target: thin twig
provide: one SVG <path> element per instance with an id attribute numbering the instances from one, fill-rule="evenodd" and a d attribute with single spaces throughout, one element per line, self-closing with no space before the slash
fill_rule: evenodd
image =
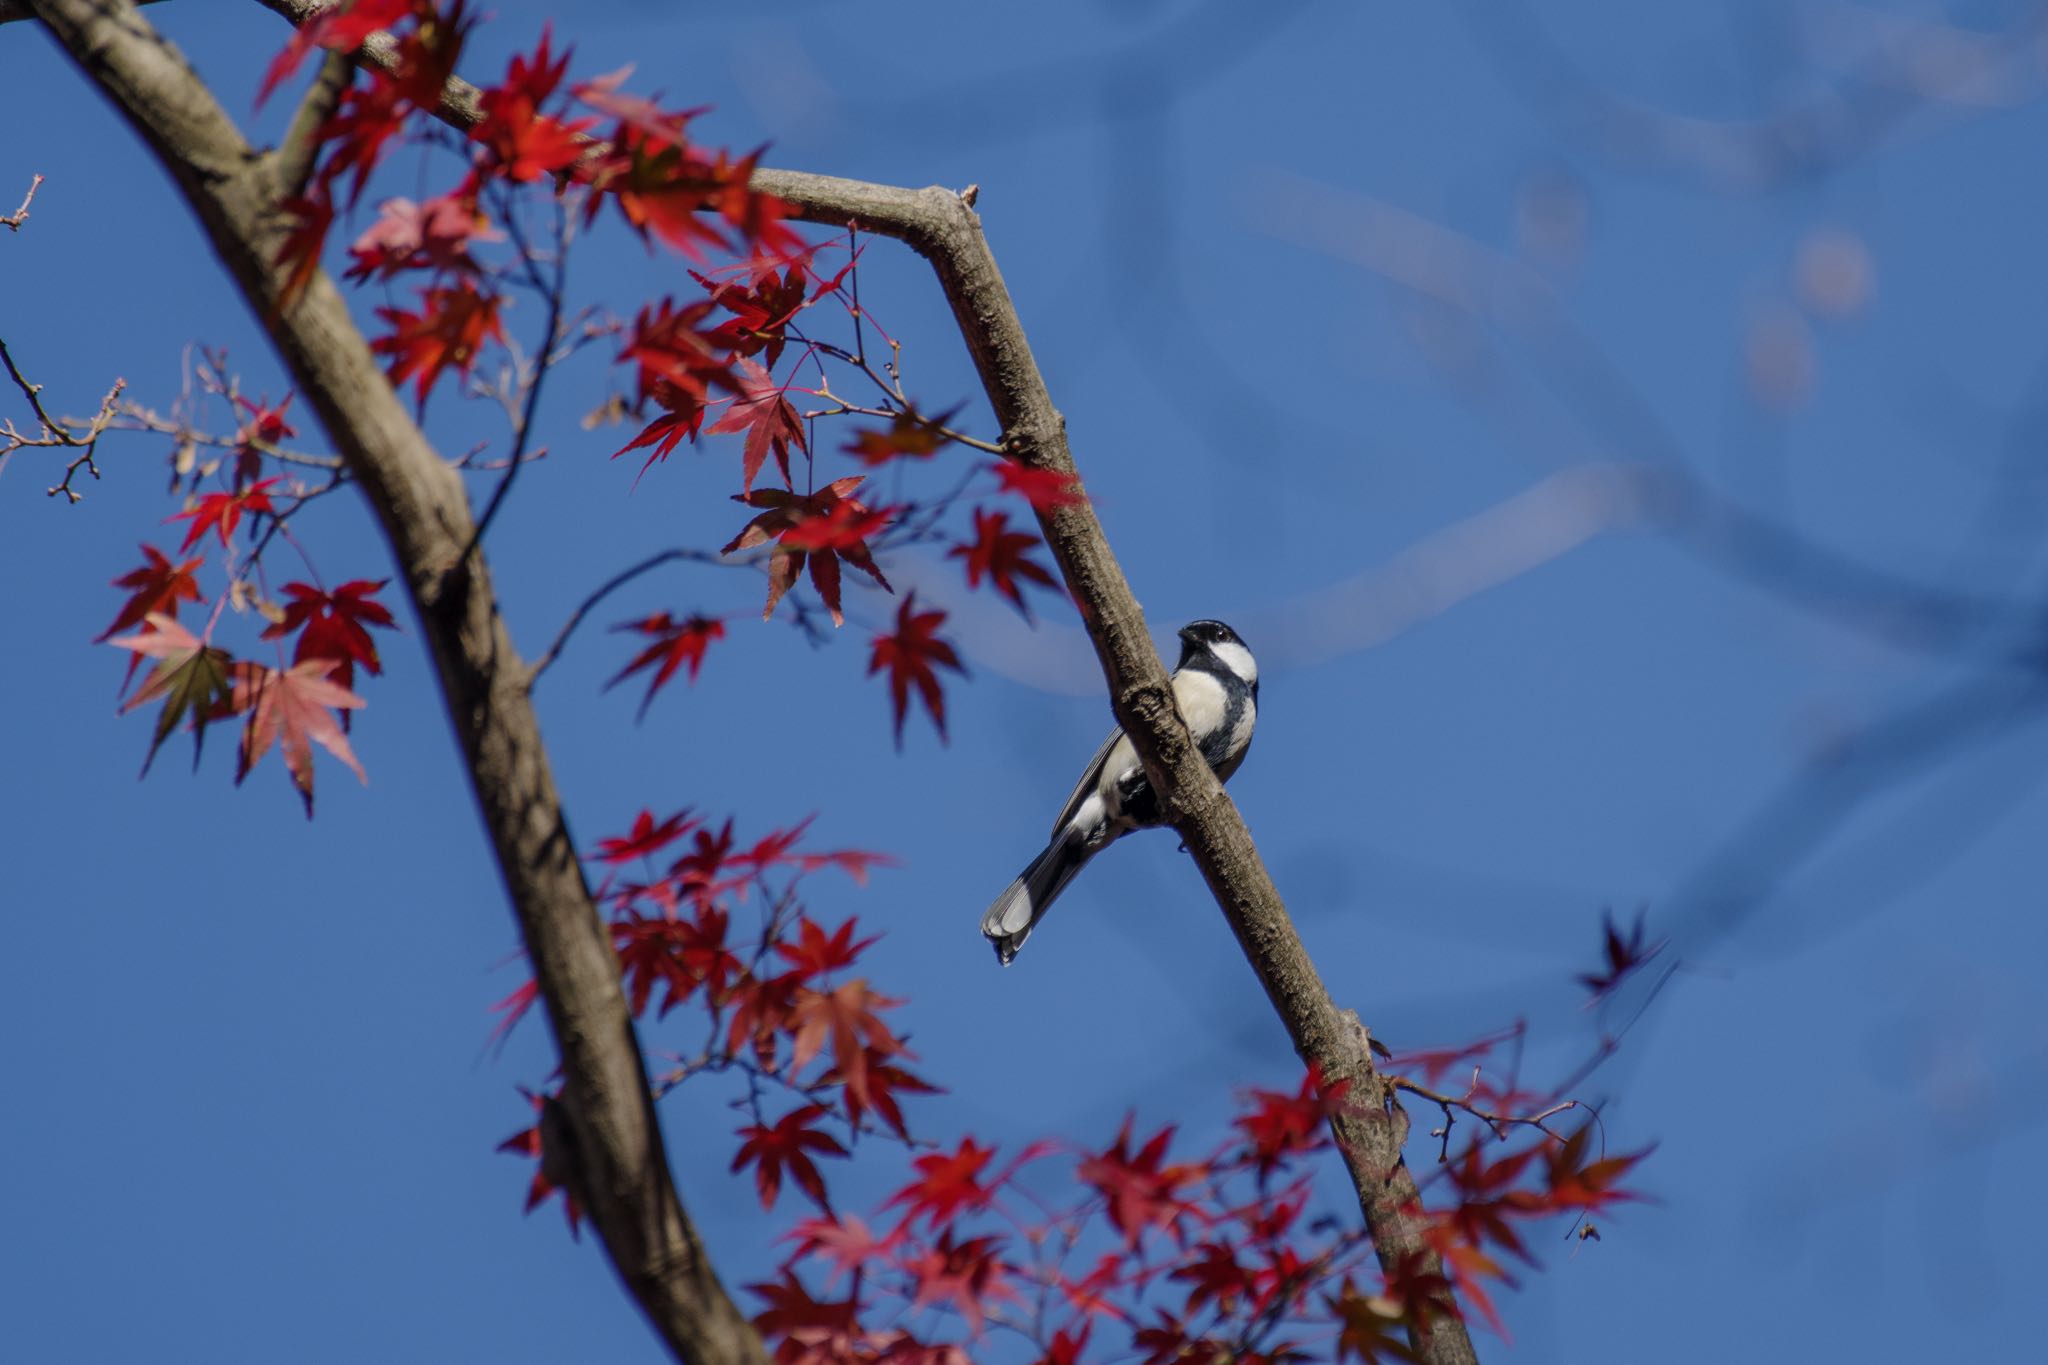
<path id="1" fill-rule="evenodd" d="M 18 231 L 30 216 L 30 205 L 45 177 L 38 173 L 33 176 L 31 183 L 22 201 L 14 213 L 0 218 L 0 224 L 14 231 Z"/>

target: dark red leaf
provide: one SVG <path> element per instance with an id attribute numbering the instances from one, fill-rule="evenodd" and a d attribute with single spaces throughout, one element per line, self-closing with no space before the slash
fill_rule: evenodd
<path id="1" fill-rule="evenodd" d="M 899 747 L 911 689 L 915 686 L 943 741 L 946 735 L 943 690 L 935 670 L 941 666 L 966 675 L 953 647 L 935 634 L 947 615 L 944 611 L 916 612 L 914 591 L 900 604 L 894 633 L 874 637 L 868 675 L 887 669 L 896 741 Z"/>

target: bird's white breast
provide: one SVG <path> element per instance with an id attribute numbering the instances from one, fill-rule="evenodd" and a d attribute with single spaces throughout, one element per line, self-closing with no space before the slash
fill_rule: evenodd
<path id="1" fill-rule="evenodd" d="M 1179 709 L 1192 734 L 1197 740 L 1216 731 L 1224 722 L 1228 708 L 1229 696 L 1223 684 L 1210 673 L 1188 668 L 1174 676 L 1173 684 Z"/>

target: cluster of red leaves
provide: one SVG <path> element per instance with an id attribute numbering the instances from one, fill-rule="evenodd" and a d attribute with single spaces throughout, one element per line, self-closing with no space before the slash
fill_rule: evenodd
<path id="1" fill-rule="evenodd" d="M 395 628 L 389 609 L 373 599 L 384 583 L 355 580 L 330 593 L 299 581 L 284 586 L 287 600 L 261 638 L 276 640 L 297 632 L 290 665 L 275 667 L 237 658 L 210 643 L 212 627 L 198 637 L 176 619 L 180 603 L 204 601 L 196 579 L 201 557 L 175 563 L 153 547 L 143 545 L 144 565 L 113 581 L 130 594 L 99 640 L 131 652 L 124 693 L 143 657 L 156 664 L 120 709 L 124 713 L 161 701 L 144 772 L 173 731 L 185 724 L 195 735 L 195 767 L 210 723 L 238 715 L 245 717 L 235 779 L 238 785 L 273 745 L 281 751 L 288 776 L 311 816 L 313 795 L 312 745 L 322 746 L 364 780 L 365 775 L 345 736 L 347 713 L 365 704 L 351 690 L 356 664 L 376 674 L 382 667 L 367 627 Z M 244 512 L 272 513 L 264 480 L 236 494 L 209 494 L 186 516 L 193 519 L 187 549 L 206 528 L 217 531 L 224 545 Z M 115 638 L 116 632 L 138 626 L 136 634 Z"/>
<path id="2" fill-rule="evenodd" d="M 444 373 L 467 376 L 485 343 L 503 340 L 499 299 L 472 251 L 477 243 L 504 239 L 482 208 L 486 186 L 582 186 L 586 221 L 611 204 L 633 231 L 701 260 L 704 249 L 733 250 L 769 264 L 800 249 L 779 202 L 750 188 L 754 159 L 697 146 L 686 135 L 691 113 L 670 111 L 620 90 L 622 75 L 569 84 L 570 53 L 556 51 L 545 28 L 531 51 L 513 55 L 501 80 L 481 86 L 465 175 L 455 189 L 423 202 L 386 200 L 376 223 L 351 246 L 350 278 L 388 280 L 414 270 L 428 275 L 416 308 L 384 307 L 377 312 L 391 330 L 373 341 L 395 385 L 412 380 L 420 406 Z M 264 79 L 265 98 L 315 50 L 349 52 L 380 30 L 392 39 L 392 64 L 356 69 L 334 112 L 313 134 L 317 159 L 304 193 L 285 206 L 295 219 L 278 256 L 286 302 L 310 281 L 339 208 L 354 205 L 373 172 L 415 121 L 432 113 L 474 22 L 460 0 L 353 0 L 326 11 L 299 28 Z M 737 391 L 730 360 L 776 342 L 788 312 L 773 289 L 727 293 L 736 309 L 746 298 L 749 322 L 726 330 L 712 344 L 725 353 L 696 374 L 699 405 L 706 381 Z M 602 119 L 612 122 L 608 137 L 592 137 Z M 664 374 L 659 395 L 667 396 L 674 381 Z M 763 449 L 789 438 L 763 435 Z"/>
<path id="3" fill-rule="evenodd" d="M 1581 1214 L 1630 1197 L 1616 1185 L 1636 1157 L 1588 1161 L 1588 1134 L 1527 1145 L 1491 1165 L 1473 1157 L 1457 1208 L 1431 1221 L 1431 1238 L 1446 1260 L 1443 1272 L 1420 1262 L 1388 1276 L 1378 1269 L 1351 1207 L 1311 1217 L 1330 1115 L 1345 1104 L 1346 1085 L 1321 1085 L 1312 1074 L 1293 1090 L 1253 1090 L 1244 1097 L 1233 1137 L 1205 1153 L 1178 1152 L 1171 1126 L 1140 1137 L 1129 1119 L 1105 1148 L 1033 1144 L 1006 1162 L 973 1138 L 911 1160 L 912 1177 L 866 1219 L 822 1207 L 787 1235 L 795 1248 L 774 1281 L 751 1286 L 764 1305 L 755 1320 L 782 1365 L 972 1359 L 989 1324 L 998 1323 L 1033 1342 L 1041 1365 L 1113 1359 L 1165 1362 L 1280 1362 L 1311 1359 L 1414 1360 L 1405 1332 L 1425 1315 L 1457 1314 L 1461 1292 L 1493 1317 L 1477 1279 L 1501 1273 L 1472 1249 L 1497 1243 L 1496 1222 Z"/>
<path id="4" fill-rule="evenodd" d="M 772 832 L 745 848 L 737 844 L 730 820 L 715 828 L 685 810 L 662 818 L 643 810 L 626 834 L 602 840 L 592 854 L 631 1010 L 652 1023 L 688 1006 L 700 1031 L 697 1048 L 663 1082 L 664 1088 L 701 1073 L 739 1073 L 749 1080 L 733 1171 L 750 1171 L 763 1207 L 773 1207 L 789 1184 L 822 1208 L 830 1208 L 820 1160 L 843 1158 L 864 1133 L 909 1137 L 901 1098 L 933 1089 L 905 1066 L 915 1058 L 885 1016 L 901 1002 L 881 994 L 853 970 L 872 943 L 850 918 L 829 929 L 808 911 L 799 894 L 806 877 L 833 868 L 861 881 L 885 858 L 858 850 L 815 851 L 802 846 L 807 824 Z M 530 981 L 501 1002 L 501 1030 L 509 1029 L 536 998 Z M 506 1149 L 531 1153 L 537 1129 L 515 1136 Z M 756 928 L 744 931 L 737 924 L 749 902 L 759 908 Z M 791 1102 L 777 1110 L 776 1092 Z"/>

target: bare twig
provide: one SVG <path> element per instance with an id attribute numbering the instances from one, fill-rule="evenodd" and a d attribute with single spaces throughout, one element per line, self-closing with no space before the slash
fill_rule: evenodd
<path id="1" fill-rule="evenodd" d="M 34 175 L 26 193 L 19 206 L 12 214 L 0 218 L 0 224 L 17 232 L 30 216 L 30 206 L 45 177 L 39 173 Z"/>
<path id="2" fill-rule="evenodd" d="M 0 467 L 19 449 L 40 447 L 70 448 L 79 453 L 68 462 L 62 480 L 46 490 L 48 496 L 64 495 L 72 505 L 84 497 L 71 486 L 77 472 L 83 467 L 96 481 L 101 476 L 95 461 L 97 443 L 114 419 L 126 380 L 117 379 L 103 398 L 98 412 L 90 419 L 57 420 L 50 415 L 40 400 L 42 386 L 29 381 L 19 368 L 4 341 L 0 339 L 0 363 L 26 399 L 39 424 L 39 433 L 32 436 L 20 431 L 10 419 L 0 420 Z"/>

